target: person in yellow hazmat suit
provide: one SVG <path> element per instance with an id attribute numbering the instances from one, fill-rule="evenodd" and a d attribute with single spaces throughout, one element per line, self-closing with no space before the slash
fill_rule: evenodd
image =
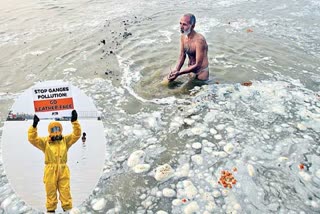
<path id="1" fill-rule="evenodd" d="M 48 128 L 49 136 L 43 137 L 39 137 L 37 131 L 37 126 L 40 120 L 36 115 L 34 115 L 33 124 L 28 131 L 28 139 L 31 144 L 39 149 L 44 152 L 45 158 L 45 164 L 43 181 L 45 185 L 46 195 L 46 204 L 47 212 L 54 213 L 56 209 L 58 201 L 57 198 L 57 190 L 59 193 L 59 197 L 64 211 L 72 209 L 72 199 L 70 191 L 70 174 L 69 169 L 67 165 L 67 154 L 68 150 L 81 136 L 81 128 L 79 123 L 77 120 L 78 116 L 76 110 L 73 110 L 71 114 L 71 121 L 73 128 L 73 132 L 68 135 L 62 135 L 63 129 L 61 123 L 54 121 L 50 122 Z"/>

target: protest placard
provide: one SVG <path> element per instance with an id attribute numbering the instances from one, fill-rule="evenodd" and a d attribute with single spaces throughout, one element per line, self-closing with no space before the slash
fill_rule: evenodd
<path id="1" fill-rule="evenodd" d="M 34 101 L 34 106 L 35 114 L 37 114 L 39 118 L 48 118 L 67 117 L 71 117 L 71 112 L 74 108 L 72 93 L 70 85 L 57 85 L 59 86 L 38 87 L 32 88 L 33 97 Z"/>

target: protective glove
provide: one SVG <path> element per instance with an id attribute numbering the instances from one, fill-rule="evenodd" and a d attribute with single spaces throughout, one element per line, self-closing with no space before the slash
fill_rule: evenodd
<path id="1" fill-rule="evenodd" d="M 33 125 L 32 125 L 35 129 L 37 127 L 38 123 L 40 120 L 37 115 L 34 115 L 33 121 Z"/>
<path id="2" fill-rule="evenodd" d="M 71 121 L 72 122 L 76 121 L 78 117 L 78 115 L 76 111 L 77 110 L 73 110 L 72 112 Z"/>

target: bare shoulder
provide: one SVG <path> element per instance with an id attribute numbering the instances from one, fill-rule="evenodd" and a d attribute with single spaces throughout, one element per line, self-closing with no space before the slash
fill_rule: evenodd
<path id="1" fill-rule="evenodd" d="M 198 33 L 197 33 L 196 37 L 196 41 L 198 44 L 203 46 L 207 46 L 207 43 L 205 38 L 202 34 Z"/>

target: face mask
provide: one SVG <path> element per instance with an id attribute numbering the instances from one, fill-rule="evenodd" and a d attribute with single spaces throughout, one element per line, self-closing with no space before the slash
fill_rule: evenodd
<path id="1" fill-rule="evenodd" d="M 56 136 L 52 136 L 51 138 L 51 141 L 59 141 L 63 139 L 64 138 L 60 135 Z"/>
<path id="2" fill-rule="evenodd" d="M 62 138 L 62 126 L 59 122 L 55 121 L 54 121 L 50 122 L 50 123 L 48 127 L 49 137 L 51 140 L 52 141 L 58 141 L 62 140 L 63 136 Z"/>

